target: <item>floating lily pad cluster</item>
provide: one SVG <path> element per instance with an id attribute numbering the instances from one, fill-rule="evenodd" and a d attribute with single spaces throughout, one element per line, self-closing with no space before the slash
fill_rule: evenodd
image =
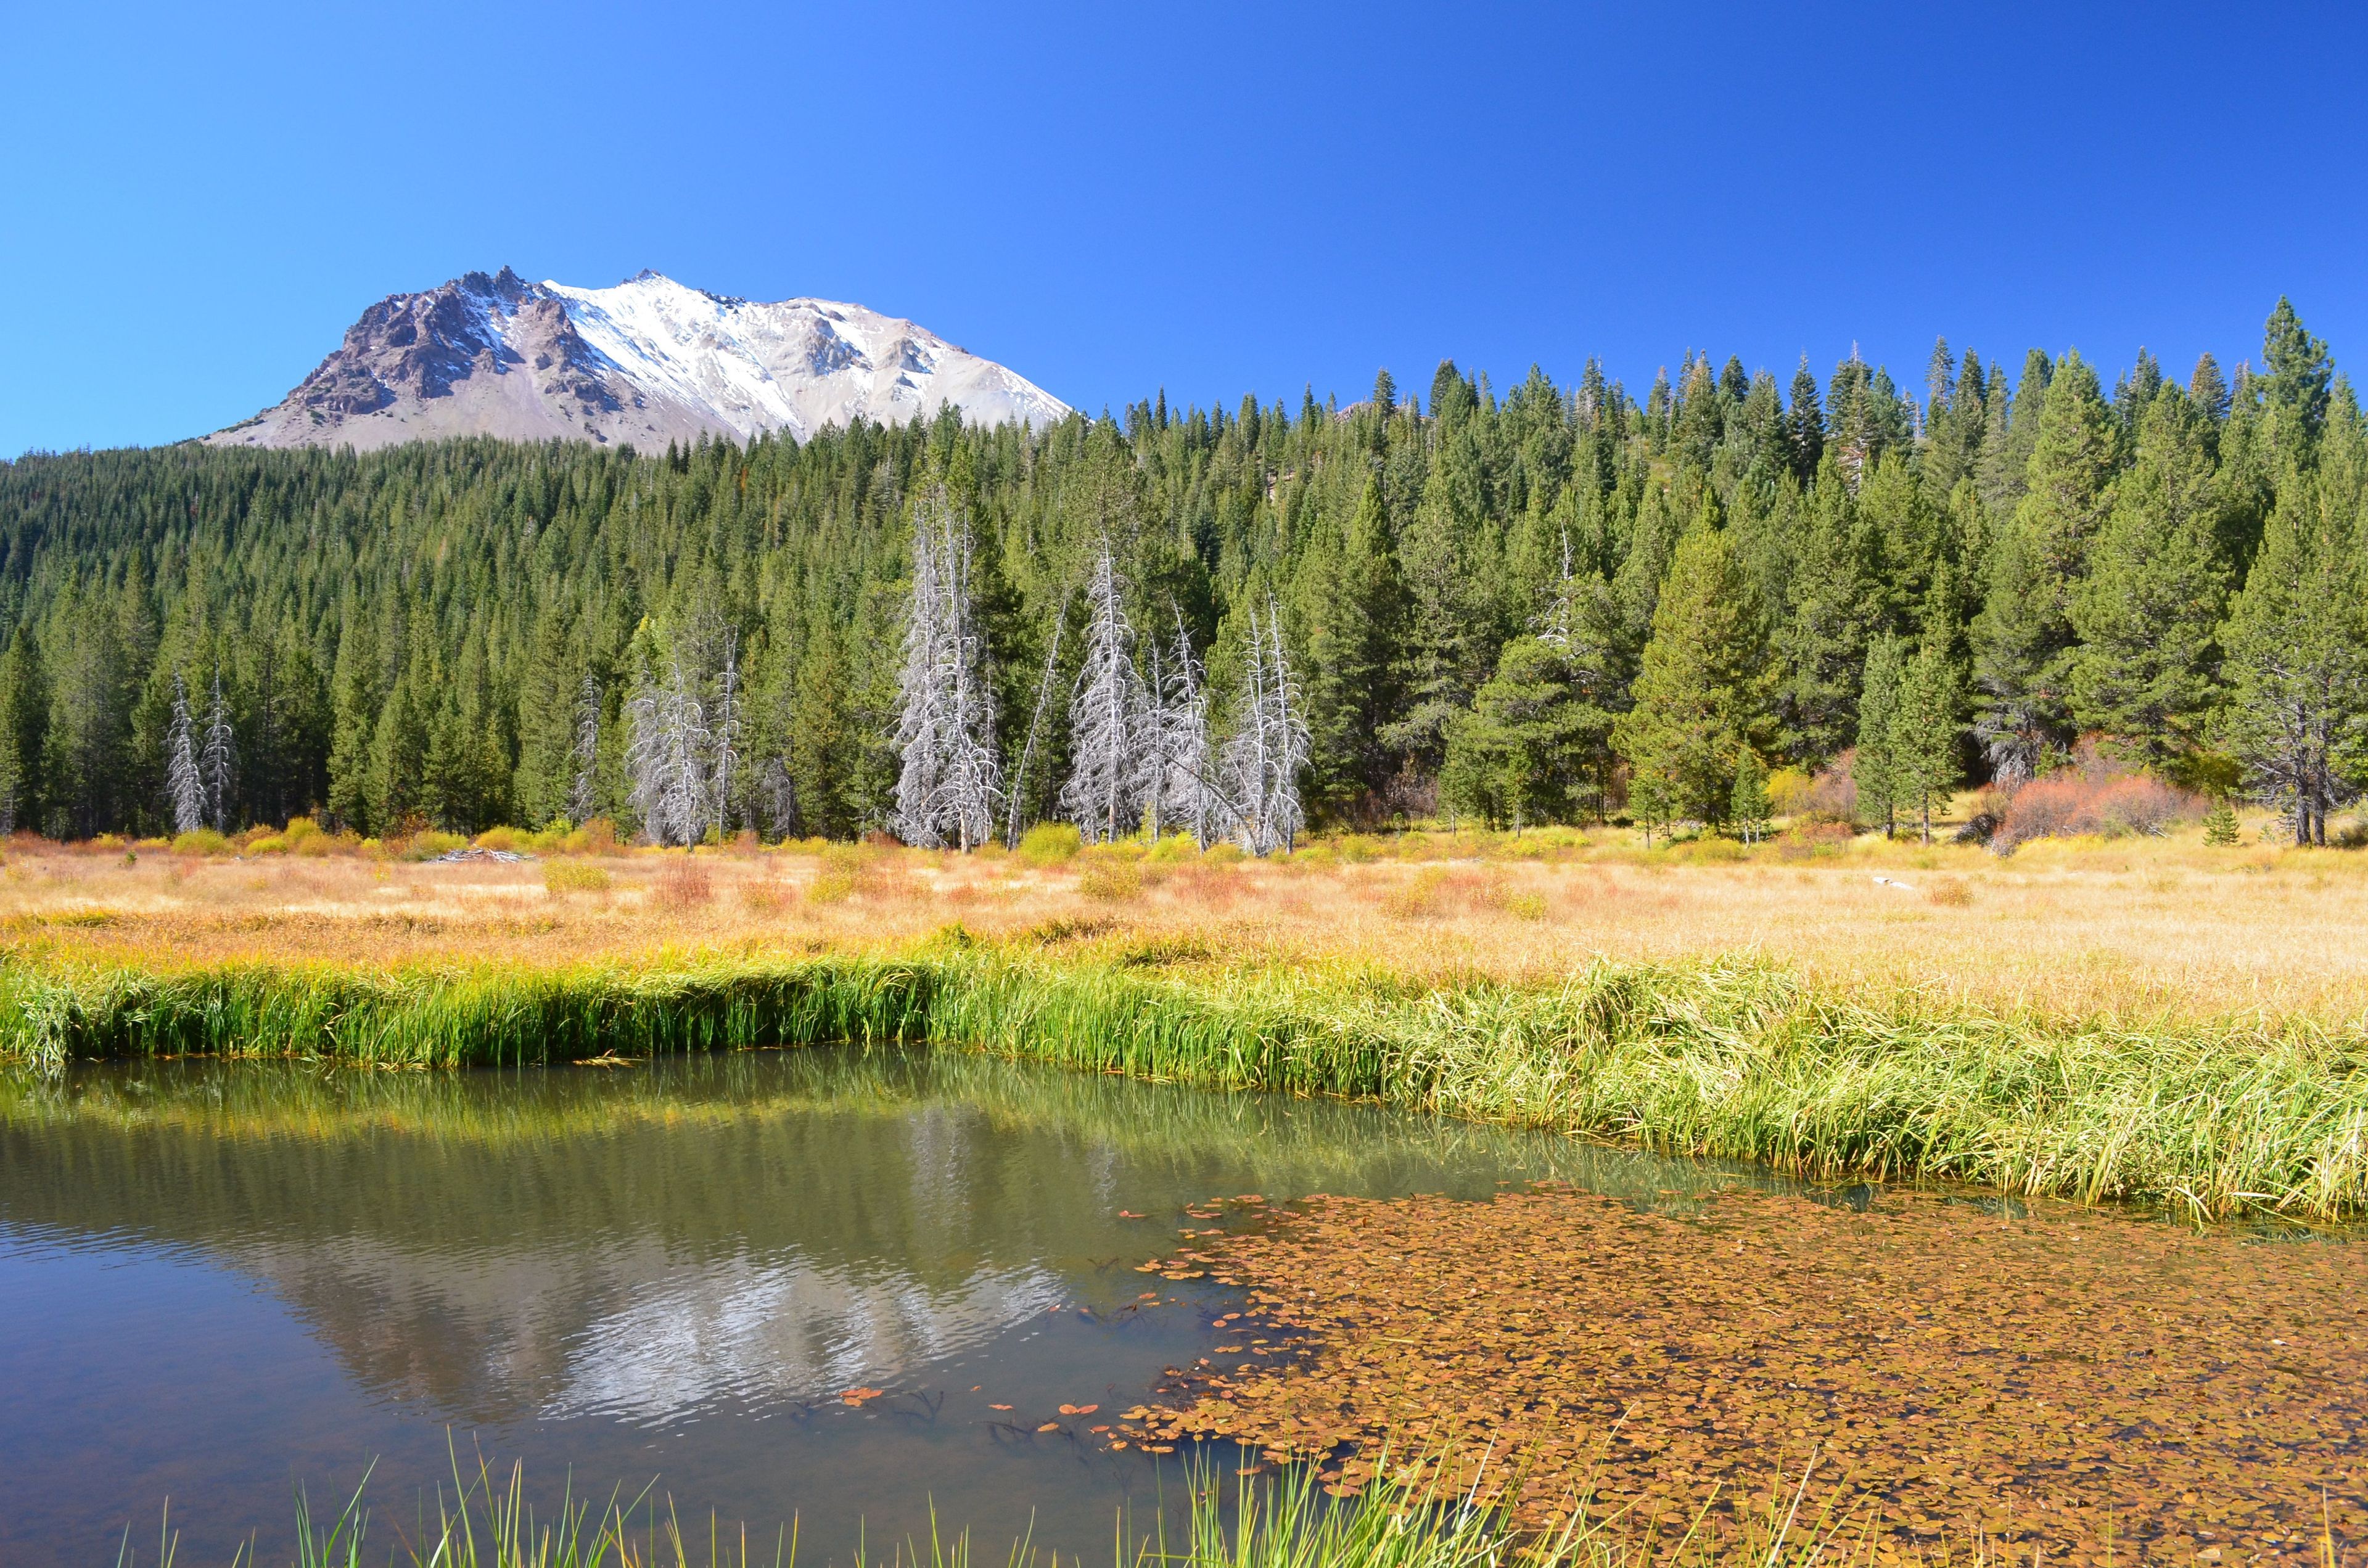
<path id="1" fill-rule="evenodd" d="M 1170 1368 L 1153 1402 L 1129 1411 L 1120 1437 L 1157 1450 L 1200 1437 L 1242 1440 L 1278 1460 L 1313 1461 L 1340 1494 L 1367 1484 L 1382 1454 L 1452 1451 L 1508 1478 L 1518 1518 L 1540 1527 L 1568 1519 L 1571 1509 L 1684 1524 L 1710 1497 L 1738 1512 L 1807 1472 L 1823 1505 L 1858 1508 L 1877 1533 L 1879 1557 L 1977 1540 L 2080 1560 L 2235 1561 L 2368 1543 L 2368 1244 L 2190 1233 L 2164 1223 L 2061 1206 L 1986 1206 L 1927 1190 L 1884 1190 L 1864 1212 L 1793 1195 L 1731 1192 L 1671 1213 L 1563 1188 L 1542 1187 L 1486 1201 L 1312 1198 L 1295 1204 L 1235 1203 L 1226 1230 L 1195 1229 L 1146 1272 L 1238 1282 L 1250 1291 L 1247 1313 L 1220 1321 L 1226 1344 L 1191 1368 Z"/>

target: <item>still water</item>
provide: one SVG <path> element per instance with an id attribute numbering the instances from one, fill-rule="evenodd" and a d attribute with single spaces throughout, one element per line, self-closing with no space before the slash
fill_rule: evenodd
<path id="1" fill-rule="evenodd" d="M 184 1565 L 223 1563 L 251 1537 L 268 1563 L 290 1556 L 293 1486 L 332 1508 L 371 1465 L 373 1559 L 409 1533 L 451 1458 L 522 1460 L 546 1509 L 560 1490 L 670 1498 L 684 1518 L 798 1524 L 805 1560 L 848 1561 L 860 1529 L 876 1547 L 927 1531 L 930 1506 L 996 1552 L 1027 1530 L 1038 1547 L 1103 1556 L 1122 1509 L 1140 1525 L 1178 1477 L 1138 1452 L 1109 1453 L 1089 1430 L 1142 1399 L 1163 1369 L 1204 1354 L 1234 1291 L 1135 1272 L 1212 1196 L 1486 1194 L 1547 1177 L 1662 1206 L 1718 1187 L 1776 1183 L 1764 1170 L 1686 1162 L 1355 1106 L 1171 1088 L 963 1056 L 838 1050 L 732 1053 L 639 1066 L 425 1074 L 199 1062 L 77 1069 L 61 1082 L 0 1078 L 0 1565 L 111 1562 L 125 1525 L 148 1562 L 167 1497 Z"/>

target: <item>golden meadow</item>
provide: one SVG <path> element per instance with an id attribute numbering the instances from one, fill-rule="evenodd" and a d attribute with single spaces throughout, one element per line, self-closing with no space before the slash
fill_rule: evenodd
<path id="1" fill-rule="evenodd" d="M 188 846 L 11 842 L 0 870 L 0 1052 L 43 1069 L 79 1056 L 218 1054 L 314 1057 L 387 1068 L 544 1062 L 849 1040 L 919 1041 L 1171 1082 L 1333 1096 L 1814 1172 L 1947 1179 L 2037 1195 L 2132 1200 L 2198 1218 L 2256 1211 L 2333 1221 L 2367 1202 L 2368 859 L 2336 850 L 2209 846 L 2192 825 L 2160 838 L 2042 841 L 2005 859 L 1974 847 L 1833 837 L 1644 848 L 1629 833 L 1342 836 L 1266 863 L 1177 841 L 1086 851 L 1043 829 L 1014 853 L 958 856 L 882 846 L 716 846 L 693 854 L 620 849 L 594 834 L 486 836 L 532 859 L 443 863 L 416 858 L 459 840 L 365 845 L 293 828 Z"/>

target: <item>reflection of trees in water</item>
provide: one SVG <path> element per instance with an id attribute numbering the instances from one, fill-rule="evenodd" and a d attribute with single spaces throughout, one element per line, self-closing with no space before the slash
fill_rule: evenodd
<path id="1" fill-rule="evenodd" d="M 721 1401 L 807 1398 L 951 1353 L 1079 1290 L 1079 1276 L 1123 1300 L 1137 1277 L 1090 1269 L 1166 1240 L 1165 1229 L 1127 1225 L 1113 1210 L 1231 1192 L 1488 1190 L 1502 1177 L 1551 1177 L 1634 1194 L 1699 1183 L 1705 1172 L 1636 1153 L 1335 1103 L 1188 1090 L 1010 1064 L 969 1054 L 815 1051 L 691 1057 L 620 1072 L 386 1074 L 264 1063 L 154 1063 L 0 1085 L 0 1217 L 89 1239 L 109 1235 L 188 1245 L 270 1282 L 365 1385 L 472 1422 L 594 1411 L 655 1421 Z"/>

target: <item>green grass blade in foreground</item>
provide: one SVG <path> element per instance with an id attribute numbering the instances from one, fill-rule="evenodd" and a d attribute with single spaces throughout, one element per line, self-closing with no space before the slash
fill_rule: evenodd
<path id="1" fill-rule="evenodd" d="M 2007 1015 L 1910 994 L 1875 999 L 1826 994 L 1782 969 L 1744 960 L 1595 965 L 1556 986 L 1478 982 L 1427 988 L 1358 971 L 1144 973 L 1119 962 L 955 950 L 896 960 L 689 959 L 666 967 L 464 965 L 375 972 L 322 965 L 251 964 L 179 971 L 0 962 L 0 1055 L 54 1071 L 71 1058 L 199 1054 L 294 1055 L 392 1067 L 514 1064 L 833 1041 L 927 1041 L 1065 1067 L 1221 1088 L 1371 1098 L 1407 1109 L 1634 1141 L 1666 1152 L 1749 1159 L 1822 1175 L 1943 1178 L 2032 1195 L 2149 1200 L 2204 1217 L 2258 1209 L 2329 1220 L 2368 1208 L 2368 1043 L 2307 1018 L 2125 1021 Z"/>
<path id="2" fill-rule="evenodd" d="M 1847 1539 L 1862 1516 L 1841 1487 L 1807 1506 L 1808 1471 L 1789 1487 L 1778 1476 L 1763 1510 L 1713 1525 L 1708 1499 L 1680 1531 L 1620 1512 L 1600 1519 L 1589 1497 L 1571 1498 L 1563 1524 L 1544 1533 L 1515 1529 L 1498 1506 L 1485 1465 L 1464 1491 L 1452 1490 L 1446 1479 L 1458 1468 L 1444 1460 L 1395 1467 L 1383 1459 L 1374 1480 L 1355 1496 L 1329 1494 L 1315 1470 L 1300 1465 L 1225 1486 L 1219 1465 L 1191 1466 L 1181 1543 L 1169 1539 L 1165 1513 L 1153 1534 L 1133 1539 L 1123 1516 L 1116 1522 L 1111 1568 L 1493 1568 L 1517 1562 L 1539 1568 L 1842 1568 L 1872 1559 L 1871 1534 Z M 481 1457 L 473 1478 L 455 1468 L 456 1496 L 438 1495 L 436 1516 L 389 1554 L 417 1568 L 748 1568 L 768 1561 L 762 1538 L 710 1518 L 703 1541 L 682 1523 L 671 1501 L 634 1527 L 649 1489 L 629 1504 L 614 1493 L 601 1514 L 570 1496 L 552 1521 L 539 1524 L 525 1500 L 523 1470 L 516 1464 L 499 1483 Z M 351 1568 L 360 1562 L 367 1517 L 362 1486 L 324 1532 L 315 1527 L 299 1490 L 296 1568 Z M 972 1568 L 976 1559 L 970 1532 L 945 1533 L 932 1507 L 927 1542 L 905 1541 L 890 1552 L 884 1568 Z M 1027 1536 L 1011 1544 L 1006 1568 L 1054 1568 Z M 775 1532 L 772 1568 L 795 1568 L 797 1540 L 793 1526 Z M 860 1538 L 852 1557 L 858 1568 L 875 1568 Z"/>

